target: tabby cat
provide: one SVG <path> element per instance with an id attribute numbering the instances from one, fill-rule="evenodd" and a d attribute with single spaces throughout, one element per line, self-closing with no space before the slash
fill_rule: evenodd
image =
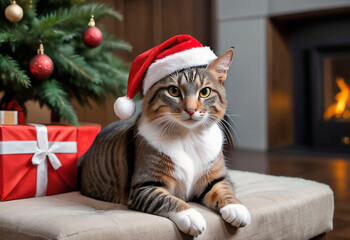
<path id="1" fill-rule="evenodd" d="M 225 221 L 236 227 L 243 227 L 250 223 L 250 215 L 246 207 L 237 200 L 234 193 L 232 184 L 227 174 L 222 151 L 224 138 L 219 122 L 224 116 L 227 103 L 223 83 L 226 78 L 228 68 L 233 58 L 233 49 L 230 49 L 207 66 L 194 67 L 175 72 L 162 79 L 153 85 L 144 97 L 143 102 L 143 112 L 134 125 L 122 121 L 113 123 L 102 130 L 89 150 L 82 158 L 81 191 L 84 195 L 106 201 L 125 204 L 131 209 L 137 210 L 166 217 L 172 220 L 182 232 L 198 237 L 205 229 L 207 224 L 201 214 L 190 206 L 186 201 L 194 201 L 202 204 L 220 213 Z"/>

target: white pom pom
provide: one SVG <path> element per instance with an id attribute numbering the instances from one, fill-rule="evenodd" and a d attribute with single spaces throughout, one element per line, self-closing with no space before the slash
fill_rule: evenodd
<path id="1" fill-rule="evenodd" d="M 133 116 L 135 112 L 135 102 L 131 99 L 125 96 L 124 97 L 120 97 L 115 101 L 114 106 L 114 110 L 116 115 L 122 120 L 127 120 Z"/>

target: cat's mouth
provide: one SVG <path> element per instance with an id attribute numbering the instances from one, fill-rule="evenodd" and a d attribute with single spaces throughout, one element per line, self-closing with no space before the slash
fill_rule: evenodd
<path id="1" fill-rule="evenodd" d="M 205 120 L 206 116 L 206 113 L 201 113 L 198 111 L 192 112 L 194 113 L 189 113 L 185 111 L 184 111 L 181 116 L 181 121 L 179 121 L 181 125 L 187 128 L 192 128 L 196 127 L 201 124 Z"/>
<path id="2" fill-rule="evenodd" d="M 186 120 L 179 121 L 180 125 L 188 129 L 192 129 L 198 126 L 202 123 L 202 121 L 190 119 Z"/>
<path id="3" fill-rule="evenodd" d="M 203 120 L 206 117 L 206 113 L 201 113 L 198 111 L 183 111 L 181 117 L 183 121 L 191 121 L 195 122 Z"/>

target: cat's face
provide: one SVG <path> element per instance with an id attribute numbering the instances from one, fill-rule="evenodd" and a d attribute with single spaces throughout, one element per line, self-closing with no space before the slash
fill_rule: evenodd
<path id="1" fill-rule="evenodd" d="M 225 90 L 222 84 L 226 77 L 228 67 L 232 60 L 233 52 L 232 50 L 222 58 L 224 54 L 207 67 L 203 67 L 189 68 L 172 74 L 164 78 L 153 85 L 144 98 L 143 105 L 143 115 L 147 118 L 148 122 L 154 122 L 160 125 L 167 125 L 174 130 L 178 126 L 188 129 L 193 129 L 199 127 L 206 128 L 221 120 L 225 113 L 227 104 L 226 99 Z"/>
<path id="2" fill-rule="evenodd" d="M 211 125 L 212 122 L 216 122 L 222 118 L 226 109 L 226 104 L 225 91 L 221 83 L 214 78 L 205 68 L 191 68 L 172 74 L 155 84 L 144 99 L 144 110 L 149 121 L 153 121 L 157 119 L 161 119 L 170 124 L 179 124 L 186 128 L 194 128 L 200 125 Z"/>

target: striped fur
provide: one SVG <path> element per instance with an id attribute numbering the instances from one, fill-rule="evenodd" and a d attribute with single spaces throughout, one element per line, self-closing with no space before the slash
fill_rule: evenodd
<path id="1" fill-rule="evenodd" d="M 108 126 L 101 131 L 96 138 L 93 144 L 90 148 L 79 160 L 82 164 L 81 169 L 81 176 L 80 180 L 81 184 L 81 192 L 86 195 L 97 199 L 119 203 L 126 203 L 128 199 L 131 178 L 134 166 L 133 158 L 134 146 L 133 138 L 135 126 L 131 126 L 122 122 L 117 122 Z"/>
<path id="2" fill-rule="evenodd" d="M 197 212 L 191 208 L 187 201 L 197 201 L 221 214 L 226 221 L 237 227 L 243 226 L 249 223 L 250 219 L 249 213 L 244 206 L 239 203 L 234 194 L 233 186 L 227 175 L 222 148 L 224 137 L 220 128 L 220 121 L 223 117 L 226 109 L 226 98 L 223 83 L 234 52 L 229 50 L 208 66 L 191 68 L 176 72 L 161 80 L 151 87 L 143 101 L 143 112 L 135 124 L 131 124 L 120 122 L 114 123 L 104 129 L 97 137 L 93 145 L 81 159 L 81 192 L 88 196 L 107 201 L 126 204 L 129 208 L 170 218 L 183 232 L 196 236 L 202 233 L 205 229 L 205 222 L 203 217 Z"/>

